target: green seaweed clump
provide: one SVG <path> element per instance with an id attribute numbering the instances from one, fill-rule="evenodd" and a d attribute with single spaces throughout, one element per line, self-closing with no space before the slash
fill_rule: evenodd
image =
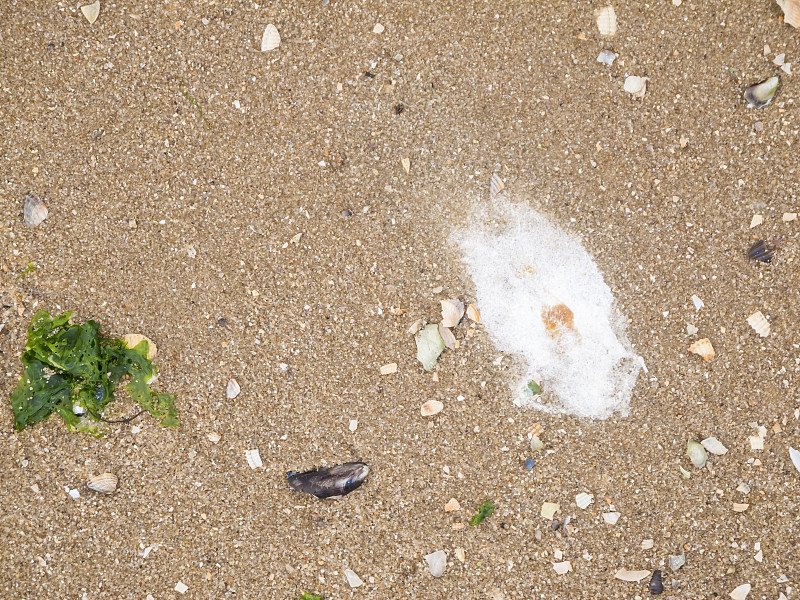
<path id="1" fill-rule="evenodd" d="M 53 318 L 43 309 L 35 314 L 28 328 L 28 340 L 21 359 L 24 369 L 23 375 L 11 397 L 16 429 L 20 430 L 46 419 L 54 412 L 59 414 L 70 429 L 101 436 L 99 428 L 93 423 L 103 421 L 103 411 L 114 399 L 114 391 L 124 377 L 131 378 L 125 387 L 132 399 L 148 412 L 160 420 L 162 426 L 175 426 L 179 424 L 172 395 L 153 392 L 148 385 L 156 379 L 156 369 L 147 358 L 150 343 L 145 339 L 132 348 L 127 348 L 123 340 L 99 337 L 99 325 L 92 319 L 81 325 L 69 324 L 70 311 Z"/>

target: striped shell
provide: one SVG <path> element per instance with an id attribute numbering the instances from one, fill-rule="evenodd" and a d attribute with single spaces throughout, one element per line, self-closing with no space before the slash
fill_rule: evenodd
<path id="1" fill-rule="evenodd" d="M 784 13 L 784 22 L 791 25 L 796 28 L 800 28 L 800 0 L 777 0 L 778 5 L 780 6 Z"/>
<path id="2" fill-rule="evenodd" d="M 114 474 L 106 472 L 92 477 L 88 480 L 87 485 L 92 490 L 102 493 L 108 494 L 112 493 L 117 489 L 118 479 Z"/>
<path id="3" fill-rule="evenodd" d="M 490 197 L 493 199 L 502 192 L 505 186 L 502 179 L 498 173 L 494 173 L 491 178 L 490 183 Z"/>
<path id="4" fill-rule="evenodd" d="M 356 462 L 352 462 L 334 466 L 316 469 L 300 473 L 292 472 L 287 473 L 287 481 L 291 488 L 296 491 L 313 495 L 320 498 L 338 499 L 358 488 L 364 481 L 370 470 L 366 463 Z"/>
<path id="5" fill-rule="evenodd" d="M 31 194 L 27 194 L 24 199 L 23 206 L 23 215 L 25 225 L 33 227 L 37 226 L 43 222 L 48 215 L 48 210 L 45 202 Z"/>
<path id="6" fill-rule="evenodd" d="M 770 324 L 761 311 L 757 311 L 747 318 L 747 322 L 760 337 L 768 337 L 770 333 Z"/>
<path id="7" fill-rule="evenodd" d="M 614 36 L 617 31 L 617 18 L 613 6 L 606 6 L 595 11 L 595 16 L 598 29 L 602 36 Z"/>

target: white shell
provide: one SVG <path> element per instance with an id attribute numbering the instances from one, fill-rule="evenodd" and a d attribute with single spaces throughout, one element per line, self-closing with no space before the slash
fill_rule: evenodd
<path id="1" fill-rule="evenodd" d="M 709 339 L 707 337 L 702 339 L 698 340 L 689 346 L 688 350 L 693 353 L 697 354 L 702 357 L 705 361 L 709 361 L 713 359 L 715 355 L 715 351 Z"/>
<path id="2" fill-rule="evenodd" d="M 442 321 L 440 325 L 444 327 L 455 327 L 460 321 L 464 314 L 464 304 L 457 299 L 440 300 L 442 311 Z"/>
<path id="3" fill-rule="evenodd" d="M 346 569 L 344 573 L 347 581 L 351 588 L 356 588 L 364 584 L 359 576 L 355 572 L 350 569 Z"/>
<path id="4" fill-rule="evenodd" d="M 252 449 L 245 452 L 246 459 L 251 469 L 261 468 L 263 465 L 260 454 L 258 449 Z"/>
<path id="5" fill-rule="evenodd" d="M 401 159 L 401 163 L 403 167 L 403 168 L 407 174 L 410 172 L 410 158 L 406 157 L 405 157 Z"/>
<path id="6" fill-rule="evenodd" d="M 266 27 L 262 35 L 261 48 L 261 52 L 272 50 L 278 48 L 281 43 L 281 37 L 275 25 L 270 23 Z"/>
<path id="7" fill-rule="evenodd" d="M 572 570 L 570 561 L 562 561 L 564 562 L 553 563 L 553 568 L 557 574 L 562 575 L 566 574 Z"/>
<path id="8" fill-rule="evenodd" d="M 641 98 L 645 95 L 648 78 L 636 76 L 629 76 L 625 78 L 624 86 L 624 90 L 632 95 L 633 98 Z"/>
<path id="9" fill-rule="evenodd" d="M 797 213 L 793 213 L 787 212 L 788 213 L 783 213 L 782 217 L 782 221 L 785 222 L 789 222 L 793 221 L 797 219 L 798 215 Z"/>
<path id="10" fill-rule="evenodd" d="M 454 553 L 457 559 L 462 563 L 464 563 L 466 559 L 466 557 L 465 550 L 461 547 L 459 547 L 454 550 Z"/>
<path id="11" fill-rule="evenodd" d="M 240 391 L 240 387 L 238 383 L 235 379 L 230 379 L 227 384 L 226 395 L 228 399 L 234 399 L 239 395 Z"/>
<path id="12" fill-rule="evenodd" d="M 800 451 L 796 450 L 789 446 L 789 452 L 791 461 L 799 473 L 800 471 Z"/>
<path id="13" fill-rule="evenodd" d="M 439 333 L 445 343 L 445 347 L 451 349 L 455 349 L 458 347 L 458 343 L 454 335 L 450 329 L 439 324 Z"/>
<path id="14" fill-rule="evenodd" d="M 493 200 L 501 191 L 502 192 L 505 186 L 502 179 L 498 173 L 494 173 L 491 178 L 490 183 L 490 196 Z"/>
<path id="15" fill-rule="evenodd" d="M 714 437 L 710 437 L 701 441 L 701 445 L 710 453 L 716 455 L 722 455 L 727 454 L 728 450 L 719 440 Z"/>
<path id="16" fill-rule="evenodd" d="M 610 525 L 615 525 L 618 521 L 622 513 L 616 512 L 607 512 L 602 514 L 604 522 Z"/>
<path id="17" fill-rule="evenodd" d="M 747 318 L 747 322 L 760 337 L 768 337 L 770 333 L 770 324 L 761 311 L 757 311 Z"/>
<path id="18" fill-rule="evenodd" d="M 430 573 L 437 578 L 442 577 L 445 571 L 447 564 L 447 555 L 442 549 L 424 556 L 425 561 L 427 562 Z"/>
<path id="19" fill-rule="evenodd" d="M 750 223 L 750 227 L 751 229 L 762 224 L 763 224 L 763 216 L 759 214 L 755 214 L 752 218 Z"/>
<path id="20" fill-rule="evenodd" d="M 613 51 L 607 50 L 602 50 L 598 55 L 597 62 L 611 66 L 617 57 L 617 56 Z"/>
<path id="21" fill-rule="evenodd" d="M 480 323 L 480 313 L 477 308 L 473 304 L 469 304 L 466 310 L 466 314 L 469 319 L 476 323 Z"/>
<path id="22" fill-rule="evenodd" d="M 87 481 L 87 486 L 91 489 L 98 492 L 108 494 L 112 493 L 116 490 L 118 482 L 118 477 L 111 473 L 104 473 L 92 477 Z"/>
<path id="23" fill-rule="evenodd" d="M 651 572 L 648 570 L 630 571 L 628 569 L 622 568 L 615 573 L 614 577 L 620 580 L 630 582 L 637 582 L 651 575 Z"/>
<path id="24" fill-rule="evenodd" d="M 599 31 L 602 36 L 614 36 L 617 31 L 617 19 L 613 5 L 595 10 L 595 15 L 597 26 Z"/>
<path id="25" fill-rule="evenodd" d="M 593 495 L 583 492 L 576 495 L 575 500 L 577 506 L 582 509 L 586 509 L 594 500 Z"/>
<path id="26" fill-rule="evenodd" d="M 733 600 L 745 600 L 747 597 L 751 590 L 751 586 L 748 582 L 748 584 L 743 584 L 733 589 L 729 594 L 730 598 Z"/>
<path id="27" fill-rule="evenodd" d="M 560 510 L 559 504 L 555 503 L 547 502 L 543 502 L 540 513 L 542 517 L 547 519 L 552 520 L 556 512 Z"/>
<path id="28" fill-rule="evenodd" d="M 125 334 L 122 339 L 126 348 L 133 349 L 142 341 L 148 341 L 148 350 L 146 358 L 151 361 L 154 359 L 157 354 L 157 347 L 155 343 L 144 335 L 138 334 Z"/>
<path id="29" fill-rule="evenodd" d="M 25 225 L 34 227 L 39 225 L 48 216 L 48 210 L 45 202 L 31 194 L 25 196 L 23 204 L 23 215 Z"/>
<path id="30" fill-rule="evenodd" d="M 222 436 L 219 433 L 215 432 L 209 432 L 207 435 L 208 440 L 215 444 L 219 442 L 220 441 Z"/>
<path id="31" fill-rule="evenodd" d="M 385 29 L 383 25 L 379 23 L 376 23 L 372 31 L 374 34 L 378 34 L 383 33 Z"/>
<path id="32" fill-rule="evenodd" d="M 456 498 L 452 498 L 445 504 L 444 508 L 445 512 L 450 512 L 460 510 L 461 508 L 460 504 Z"/>
<path id="33" fill-rule="evenodd" d="M 398 363 L 388 363 L 380 367 L 380 371 L 381 375 L 385 375 L 397 373 L 398 369 Z"/>
<path id="34" fill-rule="evenodd" d="M 101 1 L 97 0 L 93 3 L 88 5 L 81 6 L 80 9 L 84 16 L 90 24 L 93 24 L 99 16 L 100 6 L 100 2 Z"/>
<path id="35" fill-rule="evenodd" d="M 796 28 L 800 28 L 800 0 L 777 0 L 778 5 L 780 6 L 784 13 L 784 22 L 791 25 Z"/>
<path id="36" fill-rule="evenodd" d="M 430 400 L 421 405 L 420 410 L 423 417 L 433 416 L 433 415 L 437 414 L 443 410 L 443 403 L 437 400 Z"/>

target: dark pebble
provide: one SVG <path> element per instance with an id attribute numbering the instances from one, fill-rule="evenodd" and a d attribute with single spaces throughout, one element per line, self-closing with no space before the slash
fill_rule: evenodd
<path id="1" fill-rule="evenodd" d="M 227 323 L 226 319 L 224 318 L 219 318 L 217 322 L 218 326 L 222 327 L 226 327 Z"/>
<path id="2" fill-rule="evenodd" d="M 534 468 L 535 464 L 535 463 L 534 459 L 530 458 L 529 458 L 525 460 L 525 466 L 526 470 L 530 471 Z"/>
<path id="3" fill-rule="evenodd" d="M 651 579 L 649 583 L 649 590 L 652 595 L 660 595 L 664 590 L 662 582 L 661 574 L 661 570 L 655 570 L 652 575 Z"/>

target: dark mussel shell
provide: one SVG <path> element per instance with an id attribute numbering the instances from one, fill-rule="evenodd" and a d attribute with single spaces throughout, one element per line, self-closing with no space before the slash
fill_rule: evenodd
<path id="1" fill-rule="evenodd" d="M 757 260 L 766 263 L 770 263 L 774 255 L 774 248 L 769 245 L 766 241 L 762 239 L 754 243 L 750 248 L 748 252 L 748 257 L 753 260 Z"/>
<path id="2" fill-rule="evenodd" d="M 358 488 L 364 481 L 370 470 L 366 463 L 356 462 L 350 462 L 339 465 L 316 469 L 300 473 L 292 472 L 287 473 L 287 480 L 291 488 L 296 491 L 313 495 L 319 498 L 327 498 L 338 499 Z"/>
<path id="3" fill-rule="evenodd" d="M 659 595 L 663 592 L 664 588 L 663 587 L 661 571 L 659 570 L 655 570 L 652 575 L 651 579 L 649 583 L 649 590 L 652 595 Z"/>

